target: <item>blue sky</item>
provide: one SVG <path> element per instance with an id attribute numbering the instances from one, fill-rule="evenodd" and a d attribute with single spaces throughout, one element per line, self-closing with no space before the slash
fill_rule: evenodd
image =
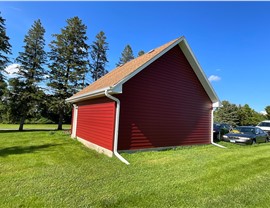
<path id="1" fill-rule="evenodd" d="M 263 111 L 266 106 L 270 104 L 270 95 L 269 90 L 270 78 L 270 2 L 160 2 L 74 2 L 67 1 L 63 2 L 30 2 L 0 2 L 1 15 L 6 19 L 6 26 L 8 35 L 11 39 L 14 59 L 22 49 L 24 37 L 35 20 L 40 19 L 46 31 L 45 39 L 47 44 L 52 40 L 51 34 L 60 33 L 61 28 L 66 27 L 66 19 L 77 16 L 87 25 L 88 44 L 92 43 L 97 33 L 103 30 L 106 34 L 109 45 L 108 58 L 110 62 L 107 66 L 108 71 L 114 68 L 125 46 L 130 43 L 135 56 L 141 50 L 148 51 L 181 36 L 185 36 L 207 77 L 213 77 L 211 84 L 221 100 L 227 100 L 235 104 L 248 104 L 258 112 Z"/>

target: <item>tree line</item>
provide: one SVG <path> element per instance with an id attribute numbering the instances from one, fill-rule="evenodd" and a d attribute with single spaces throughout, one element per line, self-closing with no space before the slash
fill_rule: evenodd
<path id="1" fill-rule="evenodd" d="M 270 119 L 270 106 L 266 106 L 265 109 L 266 113 L 265 115 L 257 112 L 253 109 L 247 104 L 243 105 L 244 106 L 240 105 L 233 104 L 228 101 L 222 101 L 222 106 L 214 111 L 214 122 L 221 123 L 227 123 L 233 126 L 247 126 L 251 125 L 255 126 L 256 125 L 260 122 L 264 120 Z"/>
<path id="2" fill-rule="evenodd" d="M 63 122 L 69 123 L 71 119 L 71 112 L 72 106 L 64 101 L 71 96 L 92 82 L 107 74 L 106 66 L 108 62 L 107 53 L 109 46 L 105 33 L 101 31 L 97 34 L 92 44 L 87 44 L 88 38 L 86 34 L 87 27 L 78 16 L 66 20 L 66 26 L 62 28 L 60 33 L 51 35 L 54 38 L 49 44 L 50 51 L 45 51 L 46 44 L 44 37 L 46 31 L 39 19 L 35 21 L 24 38 L 23 50 L 19 54 L 15 61 L 18 65 L 18 70 L 15 77 L 7 79 L 5 75 L 5 70 L 8 65 L 12 63 L 9 58 L 12 54 L 12 45 L 9 43 L 10 39 L 6 32 L 5 19 L 0 15 L 0 115 L 0 123 L 19 123 L 19 130 L 23 130 L 23 126 L 25 122 L 58 123 L 58 129 L 61 130 Z M 214 118 L 215 122 L 219 122 L 228 123 L 232 125 L 255 125 L 259 122 L 266 119 L 270 119 L 270 105 L 265 108 L 267 115 L 263 115 L 250 108 L 247 104 L 243 106 L 232 104 L 228 101 L 223 101 L 222 106 L 214 111 Z M 120 66 L 135 58 L 131 45 L 126 45 L 116 66 Z M 144 55 L 144 51 L 139 51 L 138 56 Z M 91 76 L 91 80 L 87 79 Z"/>
<path id="3" fill-rule="evenodd" d="M 9 43 L 10 39 L 6 32 L 5 20 L 0 14 L 0 116 L 0 123 L 19 123 L 19 130 L 22 130 L 25 122 L 58 123 L 58 129 L 61 130 L 63 122 L 69 123 L 71 119 L 71 112 L 72 106 L 64 101 L 71 96 L 94 81 L 108 73 L 106 66 L 108 62 L 107 55 L 109 48 L 105 33 L 101 30 L 97 35 L 91 45 L 87 44 L 88 38 L 86 34 L 87 27 L 78 16 L 66 20 L 66 25 L 59 34 L 52 34 L 53 39 L 49 44 L 50 51 L 45 51 L 46 44 L 44 37 L 46 31 L 42 24 L 40 19 L 35 21 L 25 36 L 24 41 L 23 49 L 15 60 L 18 69 L 14 77 L 7 79 L 5 70 L 8 65 L 12 63 L 9 56 L 12 56 L 12 45 Z M 119 66 L 135 58 L 131 46 L 127 44 L 122 53 L 120 59 L 116 66 Z M 138 56 L 143 55 L 144 51 L 140 51 Z"/>

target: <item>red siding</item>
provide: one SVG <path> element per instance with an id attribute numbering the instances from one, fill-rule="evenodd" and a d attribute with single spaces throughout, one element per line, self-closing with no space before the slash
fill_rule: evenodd
<path id="1" fill-rule="evenodd" d="M 96 144 L 109 150 L 113 150 L 114 125 L 115 123 L 115 102 L 106 98 L 101 98 L 83 102 L 78 104 L 78 111 L 77 136 L 81 138 Z"/>
<path id="2" fill-rule="evenodd" d="M 149 148 L 159 147 L 210 143 L 211 107 L 211 102 L 197 77 L 186 59 L 179 46 L 175 47 L 127 82 L 123 86 L 123 94 L 118 96 L 121 101 L 120 123 L 119 134 L 119 142 L 118 149 L 121 150 Z"/>

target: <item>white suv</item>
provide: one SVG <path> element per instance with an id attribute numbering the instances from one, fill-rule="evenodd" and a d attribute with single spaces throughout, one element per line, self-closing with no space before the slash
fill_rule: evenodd
<path id="1" fill-rule="evenodd" d="M 261 122 L 256 126 L 260 128 L 266 132 L 270 135 L 270 120 L 266 120 Z"/>

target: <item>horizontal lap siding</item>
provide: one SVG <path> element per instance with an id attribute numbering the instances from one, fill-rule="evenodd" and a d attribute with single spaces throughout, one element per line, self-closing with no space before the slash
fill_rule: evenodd
<path id="1" fill-rule="evenodd" d="M 205 144 L 210 142 L 211 108 L 211 102 L 209 98 L 178 45 L 154 62 L 126 83 L 123 85 L 123 94 L 117 96 L 121 101 L 120 123 L 119 134 L 119 149 L 123 150 L 172 146 L 198 144 Z"/>
<path id="2" fill-rule="evenodd" d="M 114 124 L 115 122 L 115 104 L 113 101 L 106 98 L 101 98 L 93 100 L 84 102 L 78 104 L 78 117 L 77 132 L 77 136 L 107 149 L 112 150 L 113 148 Z"/>

